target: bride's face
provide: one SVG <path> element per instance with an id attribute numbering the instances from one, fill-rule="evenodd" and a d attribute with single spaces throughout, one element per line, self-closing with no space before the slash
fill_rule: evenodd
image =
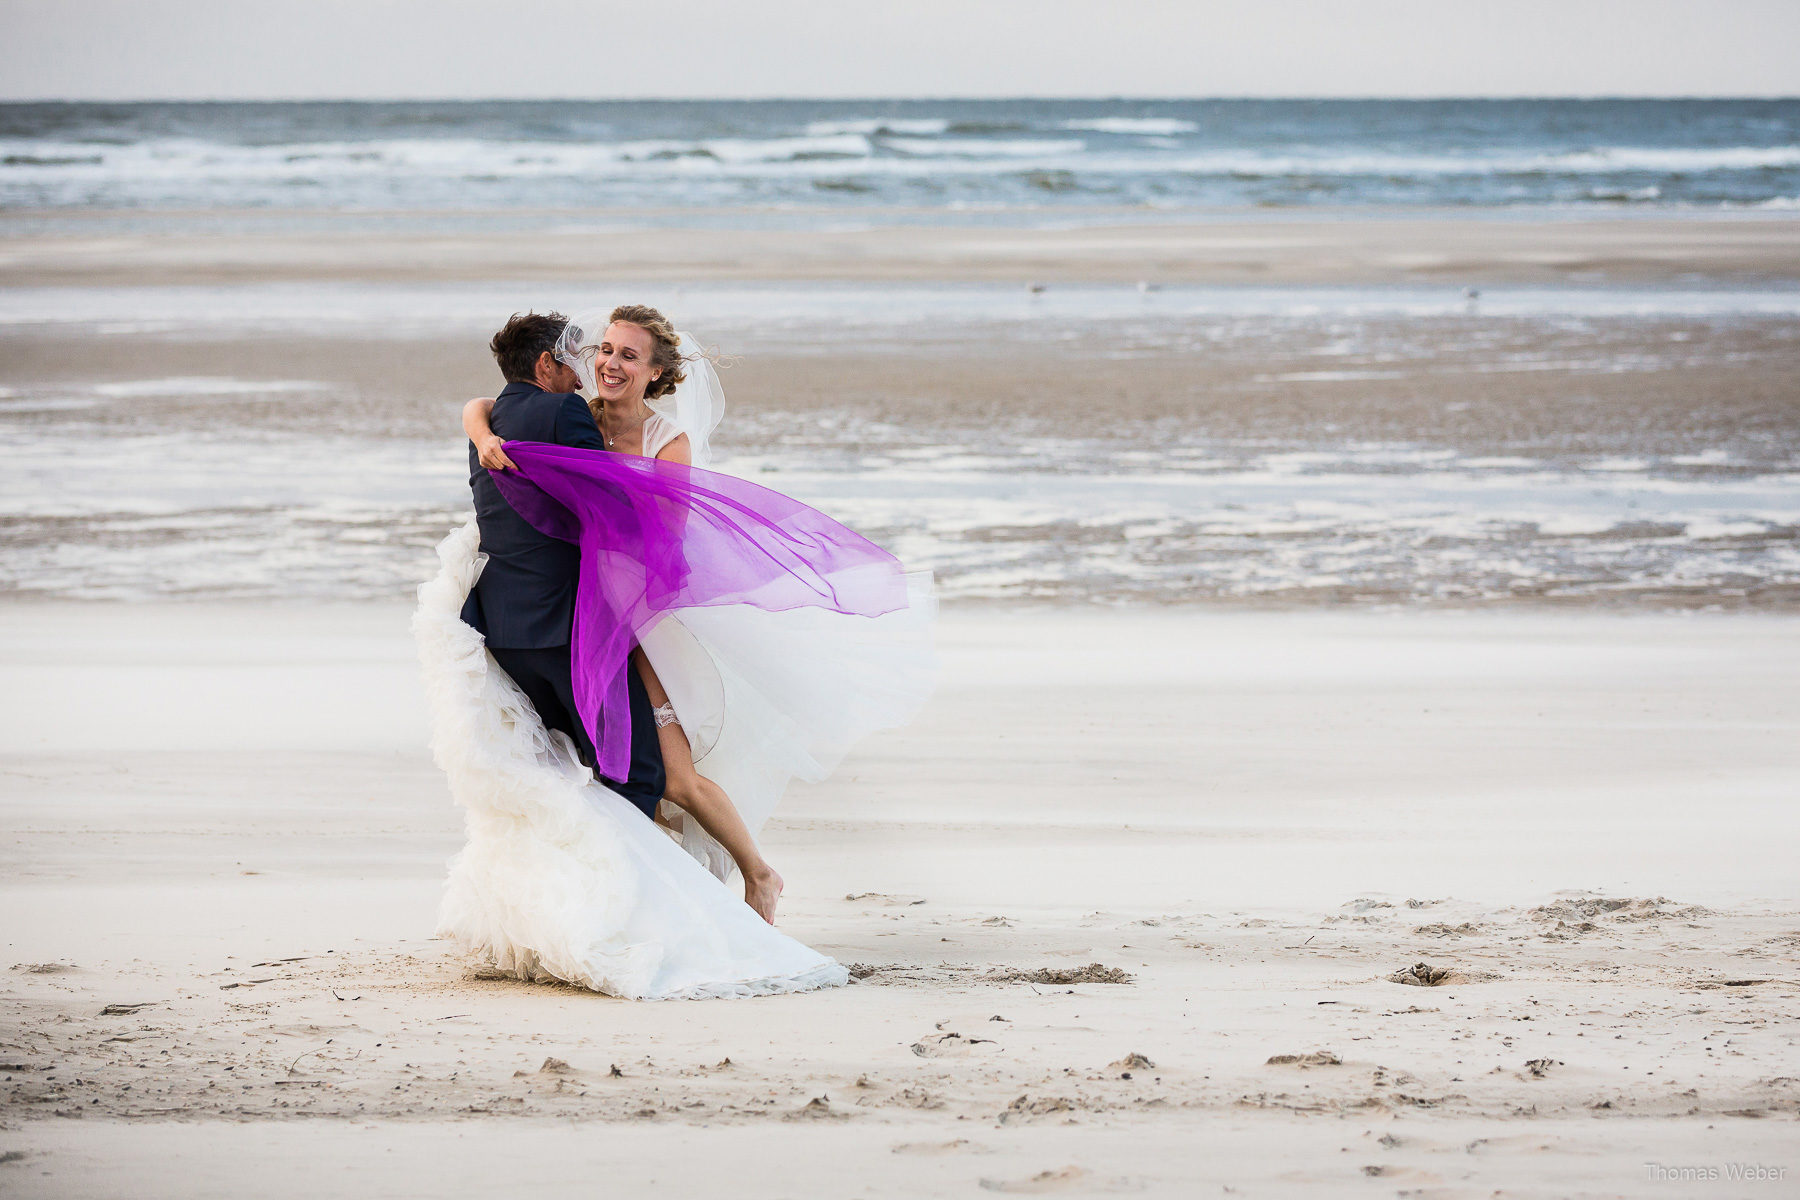
<path id="1" fill-rule="evenodd" d="M 653 366 L 654 342 L 651 333 L 639 326 L 623 322 L 615 322 L 609 326 L 599 346 L 595 364 L 596 388 L 599 398 L 609 404 L 631 404 L 641 399 L 650 383 L 661 375 L 661 370 Z"/>

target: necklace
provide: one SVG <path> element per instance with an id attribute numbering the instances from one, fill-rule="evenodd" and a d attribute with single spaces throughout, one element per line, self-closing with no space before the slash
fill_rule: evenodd
<path id="1" fill-rule="evenodd" d="M 618 435 L 607 435 L 602 427 L 603 439 L 608 450 L 612 450 L 617 438 L 631 429 L 624 430 Z M 630 428 L 634 429 L 642 426 L 651 414 L 647 413 L 633 424 Z"/>

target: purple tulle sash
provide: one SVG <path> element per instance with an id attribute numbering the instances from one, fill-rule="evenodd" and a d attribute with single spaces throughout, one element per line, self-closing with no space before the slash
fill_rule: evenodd
<path id="1" fill-rule="evenodd" d="M 519 470 L 490 472 L 502 495 L 519 514 L 541 532 L 580 547 L 580 565 L 571 644 L 573 693 L 580 717 L 596 749 L 600 775 L 622 782 L 629 772 L 631 729 L 626 670 L 639 635 L 672 609 L 739 604 L 776 612 L 809 606 L 868 618 L 900 610 L 908 603 L 903 567 L 892 555 L 830 517 L 794 499 L 742 479 L 648 457 L 530 442 L 505 442 L 505 451 Z"/>

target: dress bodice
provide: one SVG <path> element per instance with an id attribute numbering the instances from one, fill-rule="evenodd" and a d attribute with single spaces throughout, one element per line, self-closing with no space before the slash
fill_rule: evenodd
<path id="1" fill-rule="evenodd" d="M 642 452 L 645 457 L 654 457 L 671 442 L 683 432 L 673 420 L 662 414 L 653 412 L 642 427 Z"/>

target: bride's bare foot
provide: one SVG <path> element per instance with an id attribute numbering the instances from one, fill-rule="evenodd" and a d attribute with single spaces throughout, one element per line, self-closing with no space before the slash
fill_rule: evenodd
<path id="1" fill-rule="evenodd" d="M 768 923 L 773 925 L 776 906 L 784 886 L 782 878 L 771 868 L 765 867 L 754 875 L 745 875 L 745 902 Z"/>

